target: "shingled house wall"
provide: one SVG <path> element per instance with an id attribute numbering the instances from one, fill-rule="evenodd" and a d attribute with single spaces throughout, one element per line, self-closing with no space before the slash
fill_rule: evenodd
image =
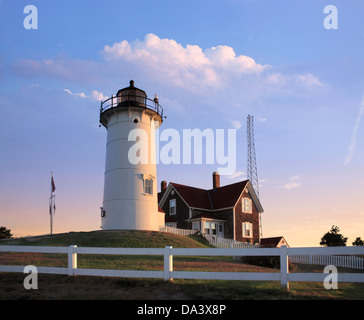
<path id="1" fill-rule="evenodd" d="M 189 218 L 189 208 L 183 200 L 178 194 L 176 191 L 173 196 L 170 192 L 162 208 L 164 210 L 166 219 L 169 217 L 174 218 L 177 222 L 177 228 L 184 229 L 190 229 L 192 225 L 185 221 Z M 174 215 L 170 215 L 169 201 L 172 199 L 176 199 L 176 214 Z"/>
<path id="2" fill-rule="evenodd" d="M 259 213 L 250 194 L 248 192 L 244 192 L 238 201 L 234 208 L 235 212 L 235 240 L 238 241 L 244 242 L 259 243 L 260 239 Z M 253 238 L 243 237 L 243 230 L 242 226 L 244 222 L 249 222 L 253 224 Z M 247 213 L 243 212 L 242 207 L 242 203 L 244 198 L 248 198 L 252 200 L 252 213 Z"/>
<path id="3" fill-rule="evenodd" d="M 256 206 L 251 195 L 247 187 L 248 180 L 221 187 L 216 187 L 210 190 L 206 190 L 178 184 L 174 183 L 170 183 L 168 189 L 163 189 L 168 193 L 163 200 L 163 205 L 161 202 L 164 192 L 159 193 L 159 204 L 165 213 L 166 221 L 170 222 L 177 221 L 177 228 L 184 229 L 192 229 L 192 222 L 188 219 L 195 217 L 198 219 L 215 220 L 224 220 L 224 237 L 228 239 L 234 239 L 238 241 L 254 243 L 259 243 L 260 239 L 260 222 L 259 206 Z M 253 233 L 252 237 L 243 237 L 243 222 L 252 223 L 253 229 Z M 245 213 L 242 209 L 242 202 L 244 198 L 248 198 L 252 200 L 252 213 Z M 176 215 L 169 215 L 169 201 L 176 198 Z M 172 196 L 172 190 L 175 190 Z"/>

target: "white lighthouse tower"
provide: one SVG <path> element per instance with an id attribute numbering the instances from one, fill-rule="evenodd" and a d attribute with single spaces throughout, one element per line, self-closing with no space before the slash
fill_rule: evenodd
<path id="1" fill-rule="evenodd" d="M 119 90 L 115 96 L 101 102 L 100 122 L 107 130 L 106 157 L 105 168 L 103 205 L 101 209 L 101 226 L 103 230 L 157 230 L 164 225 L 164 213 L 158 211 L 157 188 L 157 179 L 155 155 L 155 129 L 159 127 L 163 120 L 163 110 L 155 96 L 154 100 L 149 99 L 144 91 L 135 87 L 132 79 L 129 87 Z"/>

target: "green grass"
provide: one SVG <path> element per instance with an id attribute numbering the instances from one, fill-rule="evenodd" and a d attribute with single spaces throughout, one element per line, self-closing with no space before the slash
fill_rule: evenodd
<path id="1" fill-rule="evenodd" d="M 291 282 L 289 291 L 280 289 L 280 282 L 202 280 L 192 280 L 176 279 L 172 284 L 159 279 L 135 279 L 96 277 L 74 277 L 39 274 L 39 290 L 28 291 L 24 289 L 22 282 L 24 278 L 24 274 L 6 273 L 0 273 L 0 299 L 176 299 L 251 300 L 343 300 L 347 299 L 364 300 L 364 283 L 339 283 L 339 290 L 326 290 L 322 283 L 312 282 Z M 0 245 L 66 246 L 75 244 L 79 247 L 140 247 L 163 248 L 167 246 L 191 248 L 202 248 L 211 247 L 203 237 L 199 236 L 184 237 L 166 233 L 134 231 L 94 231 L 90 232 L 78 232 L 0 241 Z M 129 270 L 163 270 L 163 256 L 154 256 L 86 255 L 78 254 L 78 268 L 93 268 Z M 279 272 L 279 270 L 244 264 L 229 257 L 193 257 L 173 257 L 174 270 L 197 271 Z M 67 256 L 63 254 L 17 253 L 0 253 L 0 264 L 25 265 L 67 267 Z M 293 272 L 322 272 L 324 268 L 319 266 L 296 265 Z M 348 270 L 338 270 L 344 272 Z"/>
<path id="2" fill-rule="evenodd" d="M 76 245 L 80 247 L 114 247 L 137 248 L 163 248 L 167 246 L 172 246 L 176 248 L 202 248 L 211 247 L 206 240 L 201 236 L 191 236 L 187 237 L 164 233 L 148 231 L 92 231 L 88 232 L 73 232 L 60 234 L 56 234 L 52 236 L 49 235 L 34 237 L 1 240 L 0 244 L 13 245 L 54 246 L 65 246 Z"/>

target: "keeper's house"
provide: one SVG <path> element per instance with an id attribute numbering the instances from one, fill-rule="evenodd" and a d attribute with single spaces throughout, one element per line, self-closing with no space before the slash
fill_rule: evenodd
<path id="1" fill-rule="evenodd" d="M 260 243 L 260 215 L 263 211 L 262 206 L 249 180 L 244 181 L 220 187 L 220 177 L 218 173 L 214 171 L 213 176 L 213 189 L 207 190 L 174 183 L 161 182 L 161 191 L 158 195 L 159 206 L 165 213 L 165 225 L 183 229 L 191 229 L 198 230 L 207 235 L 216 235 L 216 236 L 243 242 L 256 243 Z"/>

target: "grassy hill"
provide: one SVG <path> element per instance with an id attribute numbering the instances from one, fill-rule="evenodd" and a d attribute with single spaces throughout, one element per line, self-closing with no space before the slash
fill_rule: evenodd
<path id="1" fill-rule="evenodd" d="M 281 290 L 279 282 L 249 281 L 195 280 L 176 279 L 174 283 L 167 283 L 159 279 L 137 279 L 90 277 L 71 277 L 60 275 L 40 274 L 38 290 L 25 290 L 23 285 L 24 273 L 0 273 L 0 300 L 17 299 L 161 299 L 166 300 L 175 299 L 179 300 L 190 299 L 316 299 L 364 299 L 363 283 L 340 283 L 340 290 L 325 290 L 321 283 L 296 283 L 292 282 L 290 291 Z M 142 231 L 93 231 L 89 232 L 73 232 L 53 235 L 1 240 L 0 245 L 66 246 L 74 244 L 80 247 L 139 247 L 162 248 L 166 246 L 198 248 L 211 247 L 203 237 L 197 236 L 186 237 L 165 233 Z M 78 268 L 92 268 L 128 270 L 163 270 L 163 256 L 86 255 L 81 253 L 78 257 Z M 278 272 L 280 270 L 247 265 L 228 257 L 185 257 L 175 256 L 173 263 L 174 270 L 189 271 Z M 5 253 L 0 253 L 0 264 L 67 267 L 67 255 L 63 254 L 28 253 Z M 323 272 L 320 268 L 316 272 Z"/>
<path id="2" fill-rule="evenodd" d="M 52 236 L 48 235 L 34 237 L 30 237 L 14 239 L 9 239 L 0 241 L 0 245 L 22 245 L 45 246 L 63 246 L 76 245 L 80 247 L 117 247 L 140 248 L 163 248 L 167 246 L 172 246 L 176 248 L 202 248 L 211 247 L 204 237 L 195 235 L 187 237 L 166 233 L 147 231 L 114 230 L 116 231 L 101 231 L 79 232 L 74 232 L 58 234 Z"/>

